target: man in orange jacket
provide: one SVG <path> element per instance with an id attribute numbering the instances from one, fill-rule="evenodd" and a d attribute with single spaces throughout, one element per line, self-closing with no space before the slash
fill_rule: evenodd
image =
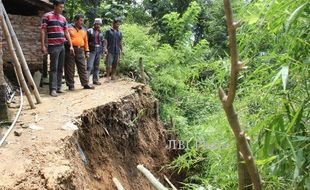
<path id="1" fill-rule="evenodd" d="M 66 52 L 65 64 L 65 75 L 66 83 L 69 88 L 70 92 L 71 91 L 75 90 L 74 84 L 75 64 L 77 67 L 78 73 L 80 80 L 81 84 L 84 88 L 85 89 L 94 89 L 94 86 L 89 85 L 89 82 L 87 74 L 87 69 L 86 60 L 85 56 L 89 58 L 89 51 L 87 35 L 87 31 L 84 27 L 83 29 L 84 16 L 79 14 L 74 17 L 74 24 L 69 25 L 68 31 L 70 35 L 71 40 L 74 50 L 74 54 L 69 52 Z"/>

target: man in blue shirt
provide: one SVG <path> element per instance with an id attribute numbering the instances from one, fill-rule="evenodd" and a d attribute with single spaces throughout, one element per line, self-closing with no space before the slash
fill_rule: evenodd
<path id="1" fill-rule="evenodd" d="M 121 19 L 119 18 L 115 18 L 112 24 L 112 28 L 108 29 L 105 34 L 105 51 L 107 54 L 106 63 L 107 65 L 106 70 L 107 78 L 108 80 L 111 75 L 111 80 L 115 80 L 115 74 L 120 58 L 120 53 L 123 53 L 122 38 L 122 34 L 119 30 L 119 28 L 121 24 Z"/>

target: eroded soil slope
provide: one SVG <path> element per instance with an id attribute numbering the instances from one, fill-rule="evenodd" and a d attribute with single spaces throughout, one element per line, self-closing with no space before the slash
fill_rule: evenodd
<path id="1" fill-rule="evenodd" d="M 158 108 L 149 88 L 134 82 L 122 80 L 112 83 L 106 83 L 94 91 L 78 90 L 74 93 L 66 93 L 57 98 L 43 97 L 44 103 L 35 110 L 25 110 L 16 129 L 22 136 L 10 135 L 6 145 L 0 149 L 0 189 L 23 189 L 27 190 L 34 189 L 75 189 L 79 190 L 116 189 L 112 181 L 113 176 L 118 178 L 126 189 L 141 190 L 153 189 L 148 181 L 136 168 L 137 164 L 142 164 L 162 180 L 164 174 L 169 176 L 169 172 L 165 170 L 160 170 L 165 164 L 169 163 L 173 156 L 165 147 L 167 138 L 162 122 L 158 118 Z M 78 129 L 74 130 L 73 122 Z"/>

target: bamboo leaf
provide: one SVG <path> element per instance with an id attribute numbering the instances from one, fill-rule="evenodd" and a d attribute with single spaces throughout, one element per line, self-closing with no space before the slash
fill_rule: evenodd
<path id="1" fill-rule="evenodd" d="M 305 141 L 305 142 L 309 141 L 310 144 L 310 137 L 302 136 L 295 136 L 293 142 L 301 142 Z"/>
<path id="2" fill-rule="evenodd" d="M 272 88 L 280 77 L 282 72 L 282 69 L 281 69 L 274 78 L 272 82 L 266 86 L 270 86 L 267 92 L 268 95 L 269 93 L 270 92 Z"/>
<path id="3" fill-rule="evenodd" d="M 271 138 L 271 131 L 267 130 L 266 132 L 264 145 L 263 149 L 263 153 L 264 157 L 267 157 L 268 155 L 269 150 L 271 147 L 271 142 L 270 144 Z"/>
<path id="4" fill-rule="evenodd" d="M 266 159 L 260 160 L 258 160 L 256 161 L 257 165 L 263 165 L 268 164 L 277 158 L 277 156 L 272 156 Z"/>
<path id="5" fill-rule="evenodd" d="M 246 22 L 247 21 L 249 25 L 255 24 L 259 19 L 259 15 L 255 14 L 249 16 L 246 18 Z"/>
<path id="6" fill-rule="evenodd" d="M 303 155 L 303 151 L 302 150 L 298 150 L 297 154 L 296 155 L 295 165 L 294 178 L 295 179 L 300 175 L 300 171 L 302 168 L 303 163 L 304 165 L 305 159 Z"/>
<path id="7" fill-rule="evenodd" d="M 287 82 L 288 84 L 288 79 L 289 67 L 287 66 L 283 66 L 281 70 L 282 79 L 283 89 L 286 90 Z"/>
<path id="8" fill-rule="evenodd" d="M 297 154 L 297 158 L 296 163 L 299 169 L 301 169 L 303 164 L 304 164 L 306 160 L 305 159 L 303 152 L 303 150 L 301 149 L 299 150 L 298 150 Z"/>
<path id="9" fill-rule="evenodd" d="M 310 187 L 310 176 L 308 176 L 305 181 L 306 188 L 307 187 Z M 308 189 L 309 189 L 310 188 L 308 188 Z"/>
<path id="10" fill-rule="evenodd" d="M 299 124 L 301 120 L 304 107 L 304 106 L 306 102 L 307 101 L 303 101 L 302 105 L 299 108 L 294 116 L 293 120 L 290 122 L 289 126 L 286 131 L 287 133 L 288 134 L 289 134 L 294 126 Z"/>
<path id="11" fill-rule="evenodd" d="M 303 4 L 293 11 L 293 12 L 289 17 L 287 20 L 286 24 L 285 25 L 285 31 L 287 32 L 290 28 L 292 24 L 300 15 L 300 14 L 306 6 L 305 5 L 309 3 L 305 3 Z"/>

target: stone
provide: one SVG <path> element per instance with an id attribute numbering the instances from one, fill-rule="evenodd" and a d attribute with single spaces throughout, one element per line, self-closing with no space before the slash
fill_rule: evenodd
<path id="1" fill-rule="evenodd" d="M 18 137 L 22 135 L 22 132 L 17 130 L 15 132 L 14 130 L 14 135 Z"/>

